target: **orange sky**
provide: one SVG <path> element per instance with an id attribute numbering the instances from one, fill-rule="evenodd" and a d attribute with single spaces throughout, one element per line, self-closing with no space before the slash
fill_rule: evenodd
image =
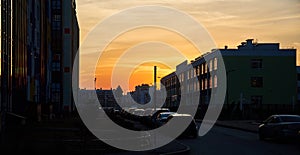
<path id="1" fill-rule="evenodd" d="M 156 5 L 172 7 L 185 12 L 192 16 L 207 29 L 215 41 L 218 47 L 223 47 L 227 45 L 231 48 L 235 48 L 241 42 L 249 38 L 258 39 L 258 42 L 276 42 L 280 43 L 282 48 L 293 47 L 300 49 L 300 0 L 294 0 L 213 0 L 170 0 L 166 1 L 156 0 L 114 0 L 110 1 L 102 0 L 77 0 L 77 8 L 78 16 L 81 32 L 81 43 L 83 43 L 89 34 L 97 24 L 102 20 L 124 9 L 131 7 L 143 5 Z M 161 29 L 155 28 L 144 28 L 142 29 L 135 29 L 120 35 L 108 45 L 98 62 L 98 66 L 95 73 L 91 73 L 95 68 L 91 66 L 89 61 L 94 53 L 101 52 L 95 46 L 86 42 L 85 47 L 81 49 L 80 76 L 80 87 L 91 89 L 95 87 L 90 82 L 97 74 L 97 88 L 101 87 L 106 89 L 113 87 L 120 83 L 124 87 L 128 87 L 132 90 L 134 85 L 153 82 L 153 65 L 159 65 L 158 72 L 159 76 L 163 76 L 173 71 L 175 67 L 185 59 L 180 54 L 176 53 L 176 50 L 183 52 L 187 59 L 193 59 L 200 55 L 189 42 L 176 33 Z M 126 79 L 127 83 L 121 80 L 113 84 L 111 82 L 112 68 L 117 68 L 117 79 Z M 144 58 L 149 56 L 154 60 L 161 60 L 161 62 L 153 62 L 147 61 L 143 62 L 139 62 L 140 58 Z M 156 43 L 140 44 L 147 41 L 157 41 Z M 117 59 L 125 53 L 129 53 L 122 59 Z M 167 44 L 173 48 L 167 47 L 163 43 Z M 189 24 L 186 29 L 190 29 Z M 300 61 L 297 59 L 298 66 Z M 119 25 L 111 25 L 114 27 Z M 126 17 L 123 22 L 126 22 Z"/>
<path id="2" fill-rule="evenodd" d="M 134 87 L 143 83 L 153 84 L 153 69 L 155 65 L 158 66 L 158 77 L 162 77 L 175 70 L 177 64 L 181 63 L 183 61 L 187 59 L 181 55 L 187 55 L 188 59 L 192 59 L 199 55 L 199 51 L 187 40 L 177 33 L 164 29 L 152 27 L 146 27 L 142 28 L 139 28 L 132 30 L 120 35 L 107 46 L 98 61 L 96 72 L 97 84 L 97 88 L 114 88 L 119 85 L 126 90 L 129 86 L 129 90 L 134 90 Z M 112 73 L 115 68 L 119 78 L 121 76 L 124 82 L 113 84 L 111 82 Z M 174 49 L 169 47 L 173 45 Z M 121 46 L 123 50 L 119 50 Z M 129 85 L 123 83 L 129 83 Z"/>

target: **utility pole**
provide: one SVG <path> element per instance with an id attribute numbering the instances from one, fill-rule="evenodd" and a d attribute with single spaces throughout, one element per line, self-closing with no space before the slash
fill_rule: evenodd
<path id="1" fill-rule="evenodd" d="M 156 112 L 156 86 L 157 80 L 156 82 L 157 70 L 157 66 L 154 66 L 154 100 L 153 98 L 154 104 L 154 109 Z"/>
<path id="2" fill-rule="evenodd" d="M 97 78 L 95 76 L 94 83 L 95 90 L 97 90 L 97 88 L 96 84 Z"/>

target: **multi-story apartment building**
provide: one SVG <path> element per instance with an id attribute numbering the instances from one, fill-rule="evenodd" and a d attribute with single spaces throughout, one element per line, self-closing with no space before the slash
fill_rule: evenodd
<path id="1" fill-rule="evenodd" d="M 3 65 L 1 82 L 4 83 L 1 93 L 1 103 L 5 108 L 0 111 L 7 111 L 23 115 L 37 117 L 39 121 L 41 118 L 41 113 L 58 113 L 69 112 L 74 109 L 72 90 L 72 76 L 73 62 L 78 51 L 79 45 L 79 27 L 76 14 L 76 5 L 74 0 L 33 0 L 11 1 L 1 0 L 5 6 L 2 10 L 2 15 L 6 19 L 1 23 L 2 31 L 2 48 L 5 60 L 11 60 L 11 62 L 1 60 Z M 8 7 L 11 12 L 7 11 Z"/>
<path id="2" fill-rule="evenodd" d="M 229 49 L 226 47 L 223 49 L 218 49 L 223 58 L 226 70 L 227 88 L 223 112 L 228 111 L 227 115 L 233 116 L 240 112 L 244 117 L 256 118 L 273 113 L 289 113 L 293 112 L 293 106 L 297 102 L 296 85 L 296 49 L 279 49 L 279 43 L 255 43 L 251 38 L 239 45 L 237 49 Z M 177 78 L 176 79 L 175 72 L 161 79 L 162 84 L 166 85 L 168 97 L 164 106 L 177 106 L 179 102 L 189 103 L 198 101 L 193 101 L 193 93 L 200 93 L 199 103 L 200 103 L 199 109 L 204 110 L 200 112 L 204 114 L 208 104 L 212 95 L 212 90 L 218 87 L 218 79 L 223 78 L 217 76 L 219 65 L 217 55 L 217 50 L 213 50 L 197 58 L 190 63 L 184 62 L 176 67 Z M 188 101 L 181 101 L 182 95 L 188 95 Z M 186 70 L 188 65 L 192 65 L 194 69 Z M 179 85 L 184 82 L 183 88 Z M 185 94 L 180 93 L 184 90 Z"/>
<path id="3" fill-rule="evenodd" d="M 52 48 L 53 52 L 52 59 L 52 70 L 51 97 L 51 102 L 55 111 L 61 112 L 74 110 L 74 103 L 72 91 L 72 73 L 74 60 L 79 48 L 79 27 L 76 15 L 76 4 L 74 0 L 52 0 L 51 3 L 52 29 Z"/>

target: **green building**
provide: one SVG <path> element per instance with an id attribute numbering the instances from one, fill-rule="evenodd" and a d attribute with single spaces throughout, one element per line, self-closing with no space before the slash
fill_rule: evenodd
<path id="1" fill-rule="evenodd" d="M 229 49 L 226 45 L 224 49 L 214 49 L 210 52 L 198 57 L 189 64 L 186 61 L 176 67 L 177 81 L 172 83 L 177 86 L 171 86 L 168 78 L 175 74 L 174 73 L 162 78 L 162 84 L 166 84 L 167 97 L 165 105 L 170 106 L 180 102 L 189 103 L 192 101 L 181 101 L 183 95 L 189 95 L 188 99 L 193 99 L 193 94 L 200 93 L 199 107 L 200 111 L 200 117 L 205 114 L 210 98 L 214 91 L 221 83 L 223 77 L 218 77 L 217 74 L 221 64 L 217 53 L 219 52 L 223 59 L 226 71 L 226 79 L 227 85 L 225 99 L 221 117 L 231 118 L 256 119 L 260 119 L 266 117 L 271 114 L 288 113 L 299 113 L 299 106 L 297 103 L 297 83 L 296 60 L 296 49 L 280 49 L 279 43 L 259 43 L 253 42 L 253 39 L 248 39 L 235 49 Z M 193 69 L 185 69 L 187 65 L 192 65 Z M 184 83 L 184 88 L 180 88 L 180 83 Z M 174 88 L 178 88 L 179 91 L 174 91 Z M 181 94 L 180 92 L 189 92 L 185 94 Z M 181 90 L 186 89 L 185 91 Z"/>

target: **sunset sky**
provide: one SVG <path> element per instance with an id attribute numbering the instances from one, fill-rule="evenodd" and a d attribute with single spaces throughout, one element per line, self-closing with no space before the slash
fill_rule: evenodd
<path id="1" fill-rule="evenodd" d="M 89 34 L 99 22 L 122 10 L 141 5 L 155 5 L 171 7 L 187 13 L 204 26 L 214 40 L 217 47 L 223 47 L 227 45 L 231 48 L 235 48 L 241 42 L 249 38 L 257 39 L 260 42 L 279 42 L 282 48 L 295 48 L 300 49 L 300 0 L 193 0 L 113 0 L 109 1 L 105 0 L 77 0 L 77 13 L 79 21 L 81 33 L 81 44 L 86 44 L 81 50 L 80 61 L 80 87 L 90 89 L 95 87 L 90 83 L 97 77 L 97 88 L 109 89 L 116 86 L 110 82 L 113 69 L 117 66 L 117 72 L 121 72 L 118 78 L 126 78 L 128 83 L 124 85 L 124 81 L 120 81 L 126 88 L 122 87 L 124 91 L 133 90 L 135 85 L 146 83 L 153 83 L 153 66 L 158 64 L 158 76 L 161 77 L 175 70 L 176 65 L 187 59 L 191 60 L 199 56 L 201 52 L 209 52 L 207 51 L 198 51 L 185 39 L 177 33 L 164 29 L 149 27 L 135 29 L 119 35 L 107 46 L 98 62 L 96 71 L 94 74 L 95 66 L 90 66 L 89 57 L 93 57 L 93 53 L 100 53 L 99 49 L 85 40 Z M 151 57 L 153 61 L 148 61 L 140 62 L 136 61 L 144 57 Z M 194 30 L 189 24 L 186 29 Z M 118 22 L 127 22 L 125 18 Z M 140 44 L 144 42 L 151 42 L 147 44 Z M 100 36 L 94 38 L 96 41 Z M 119 59 L 121 56 L 126 59 Z"/>

